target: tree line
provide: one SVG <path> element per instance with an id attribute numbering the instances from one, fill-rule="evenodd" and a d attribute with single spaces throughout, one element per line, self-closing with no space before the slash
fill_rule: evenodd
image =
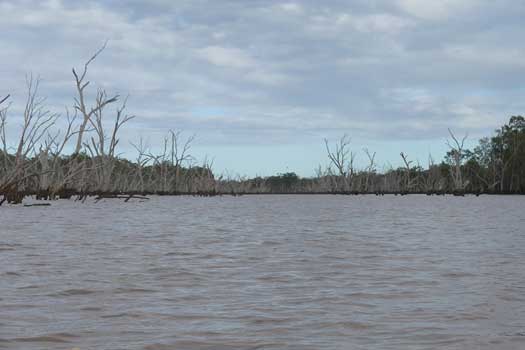
<path id="1" fill-rule="evenodd" d="M 464 148 L 467 135 L 459 139 L 450 129 L 447 144 L 449 149 L 442 161 L 437 163 L 430 154 L 426 166 L 412 159 L 404 152 L 399 153 L 401 166 L 380 172 L 375 160 L 376 154 L 365 148 L 362 152 L 367 163 L 359 169 L 355 164 L 357 153 L 351 149 L 349 135 L 344 135 L 334 145 L 325 140 L 325 146 L 329 165 L 323 168 L 319 165 L 313 178 L 302 178 L 291 172 L 263 178 L 258 178 L 236 181 L 232 188 L 236 186 L 246 193 L 324 193 L 347 194 L 417 194 L 437 195 L 452 194 L 456 195 L 475 194 L 525 194 L 525 118 L 521 116 L 512 116 L 506 124 L 495 130 L 494 136 L 481 138 L 477 145 L 471 149 Z"/>
<path id="2" fill-rule="evenodd" d="M 460 139 L 450 130 L 446 157 L 437 164 L 430 155 L 427 163 L 424 167 L 404 153 L 400 153 L 401 166 L 380 172 L 375 158 L 377 153 L 364 149 L 366 165 L 358 169 L 355 164 L 356 152 L 352 151 L 349 135 L 343 135 L 334 145 L 324 139 L 328 165 L 317 169 L 315 177 L 301 178 L 292 172 L 266 177 L 247 178 L 215 175 L 212 170 L 214 163 L 206 159 L 199 164 L 190 152 L 194 136 L 185 137 L 180 131 L 170 130 L 162 141 L 161 152 L 152 152 L 142 139 L 132 145 L 136 152 L 136 158 L 132 160 L 120 157 L 117 151 L 121 128 L 135 117 L 126 112 L 126 98 L 99 89 L 90 93 L 95 97 L 89 100 L 90 83 L 88 76 L 90 65 L 104 49 L 105 45 L 79 69 L 72 70 L 75 95 L 73 108 L 61 115 L 50 112 L 39 92 L 40 79 L 27 76 L 27 92 L 22 118 L 22 127 L 14 144 L 8 141 L 10 94 L 0 98 L 0 203 L 21 203 L 25 196 L 34 196 L 38 199 L 71 198 L 84 199 L 88 196 L 115 198 L 152 194 L 169 195 L 187 194 L 208 196 L 226 194 L 324 193 L 343 194 L 405 194 L 414 193 L 463 195 L 469 193 L 525 194 L 525 119 L 521 116 L 512 116 L 507 124 L 496 130 L 493 136 L 484 138 L 472 149 L 465 149 L 466 135 Z M 62 130 L 58 130 L 57 124 L 66 124 Z M 71 154 L 65 154 L 65 149 L 72 149 Z"/>

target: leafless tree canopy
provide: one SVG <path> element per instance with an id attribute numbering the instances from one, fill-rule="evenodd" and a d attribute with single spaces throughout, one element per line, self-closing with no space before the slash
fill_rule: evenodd
<path id="1" fill-rule="evenodd" d="M 0 139 L 2 147 L 0 153 L 0 205 L 5 202 L 18 203 L 27 195 L 35 195 L 39 198 L 68 198 L 74 194 L 82 197 L 88 194 L 113 195 L 120 193 L 209 193 L 216 190 L 210 161 L 197 166 L 190 152 L 195 136 L 184 137 L 181 131 L 170 131 L 164 140 L 163 154 L 154 154 L 148 150 L 142 140 L 139 145 L 133 145 L 139 153 L 136 164 L 120 157 L 117 150 L 120 142 L 119 134 L 122 127 L 135 117 L 126 112 L 127 97 L 116 109 L 109 108 L 119 100 L 118 94 L 109 94 L 103 89 L 97 89 L 92 102 L 88 103 L 88 72 L 91 65 L 106 47 L 105 43 L 84 65 L 82 70 L 72 69 L 77 95 L 74 100 L 73 114 L 67 107 L 64 115 L 53 113 L 47 108 L 45 99 L 39 93 L 40 78 L 27 77 L 27 95 L 23 116 L 23 124 L 16 144 L 10 146 L 7 138 L 9 94 L 0 99 Z M 64 151 L 76 136 L 73 155 L 65 155 Z M 66 125 L 63 130 L 58 130 L 57 125 Z"/>
<path id="2" fill-rule="evenodd" d="M 450 149 L 450 155 L 453 163 L 450 170 L 454 185 L 454 190 L 459 191 L 464 191 L 465 187 L 468 185 L 468 181 L 463 181 L 462 166 L 465 154 L 464 153 L 464 145 L 467 138 L 469 134 L 465 134 L 461 140 L 461 142 L 449 128 L 448 130 L 449 134 L 452 140 L 453 141 L 447 140 L 447 144 Z"/>
<path id="3" fill-rule="evenodd" d="M 88 123 L 93 123 L 92 117 L 100 112 L 108 105 L 117 101 L 120 95 L 115 95 L 108 97 L 105 91 L 97 91 L 96 104 L 90 107 L 86 105 L 86 98 L 85 91 L 90 83 L 86 78 L 89 66 L 102 52 L 107 47 L 107 40 L 102 47 L 85 63 L 82 71 L 79 75 L 75 69 L 75 68 L 72 69 L 73 77 L 74 75 L 77 94 L 75 98 L 75 107 L 82 115 L 83 119 L 79 127 L 76 146 L 74 154 L 78 154 L 81 150 L 83 145 L 83 139 Z"/>

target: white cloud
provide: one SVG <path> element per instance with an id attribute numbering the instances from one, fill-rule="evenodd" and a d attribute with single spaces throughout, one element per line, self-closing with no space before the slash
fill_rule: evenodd
<path id="1" fill-rule="evenodd" d="M 381 14 L 376 14 L 365 16 L 355 18 L 355 26 L 359 31 L 366 32 L 374 32 L 390 34 L 396 34 L 400 32 L 405 29 L 413 27 L 414 23 L 412 20 L 389 14 Z"/>
<path id="2" fill-rule="evenodd" d="M 256 67 L 257 65 L 254 59 L 253 59 L 245 52 L 237 48 L 231 48 L 216 46 L 209 46 L 204 48 L 197 50 L 197 56 L 215 65 L 225 67 L 237 69 L 248 69 Z"/>
<path id="3" fill-rule="evenodd" d="M 201 59 L 206 61 L 216 66 L 237 70 L 242 72 L 242 75 L 235 78 L 251 81 L 259 84 L 272 85 L 277 85 L 285 82 L 289 79 L 285 75 L 275 71 L 261 62 L 255 59 L 246 52 L 237 48 L 231 48 L 216 46 L 210 46 L 196 50 L 196 56 Z"/>
<path id="4" fill-rule="evenodd" d="M 299 4 L 290 2 L 288 3 L 279 4 L 278 7 L 282 10 L 289 13 L 296 14 L 302 14 L 304 10 L 303 11 L 303 7 Z"/>
<path id="5" fill-rule="evenodd" d="M 398 0 L 398 4 L 403 10 L 412 15 L 419 18 L 429 20 L 441 20 L 446 19 L 451 16 L 460 14 L 474 5 L 476 2 L 469 0 Z"/>
<path id="6" fill-rule="evenodd" d="M 444 47 L 444 54 L 451 59 L 465 62 L 476 65 L 494 65 L 504 67 L 525 68 L 525 61 L 523 58 L 525 55 L 525 49 L 522 47 L 507 47 L 501 50 L 496 50 L 492 47 L 484 45 L 467 43 L 464 43 L 459 45 L 452 45 Z"/>
<path id="7" fill-rule="evenodd" d="M 434 110 L 439 106 L 439 102 L 436 96 L 434 96 L 428 91 L 424 89 L 420 88 L 395 88 L 391 90 L 383 93 L 385 97 L 389 98 L 399 107 L 405 108 L 415 112 L 421 113 L 428 112 Z"/>

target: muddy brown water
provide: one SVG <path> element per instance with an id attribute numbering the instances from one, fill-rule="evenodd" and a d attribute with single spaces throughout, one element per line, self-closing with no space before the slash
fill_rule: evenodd
<path id="1" fill-rule="evenodd" d="M 66 200 L 53 202 L 51 207 L 4 206 L 0 208 L 0 349 L 317 349 L 525 349 L 525 196 L 437 197 L 405 196 L 256 196 L 203 198 L 181 197 L 153 197 L 150 201 L 125 203 L 117 200 L 80 203 Z"/>

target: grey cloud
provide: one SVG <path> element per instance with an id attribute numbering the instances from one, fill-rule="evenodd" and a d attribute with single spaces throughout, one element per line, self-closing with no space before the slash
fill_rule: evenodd
<path id="1" fill-rule="evenodd" d="M 161 131 L 170 128 L 182 128 L 202 134 L 202 143 L 261 143 L 312 142 L 320 137 L 344 132 L 355 133 L 364 138 L 434 139 L 451 127 L 480 134 L 487 133 L 510 114 L 518 113 L 525 107 L 521 97 L 525 47 L 522 19 L 525 14 L 525 5 L 509 0 L 497 1 L 446 0 L 432 8 L 427 1 L 405 0 L 383 1 L 258 1 L 225 0 L 221 1 L 64 1 L 2 1 L 0 11 L 5 15 L 0 27 L 4 34 L 1 72 L 4 92 L 12 92 L 18 104 L 23 93 L 23 76 L 28 71 L 39 73 L 44 79 L 41 92 L 49 97 L 49 102 L 60 106 L 72 104 L 73 88 L 70 69 L 81 64 L 106 38 L 110 40 L 108 48 L 92 67 L 91 80 L 99 86 L 130 96 L 129 109 L 138 117 L 129 136 L 134 136 L 146 128 Z M 216 115 L 197 115 L 204 108 L 216 110 Z"/>

